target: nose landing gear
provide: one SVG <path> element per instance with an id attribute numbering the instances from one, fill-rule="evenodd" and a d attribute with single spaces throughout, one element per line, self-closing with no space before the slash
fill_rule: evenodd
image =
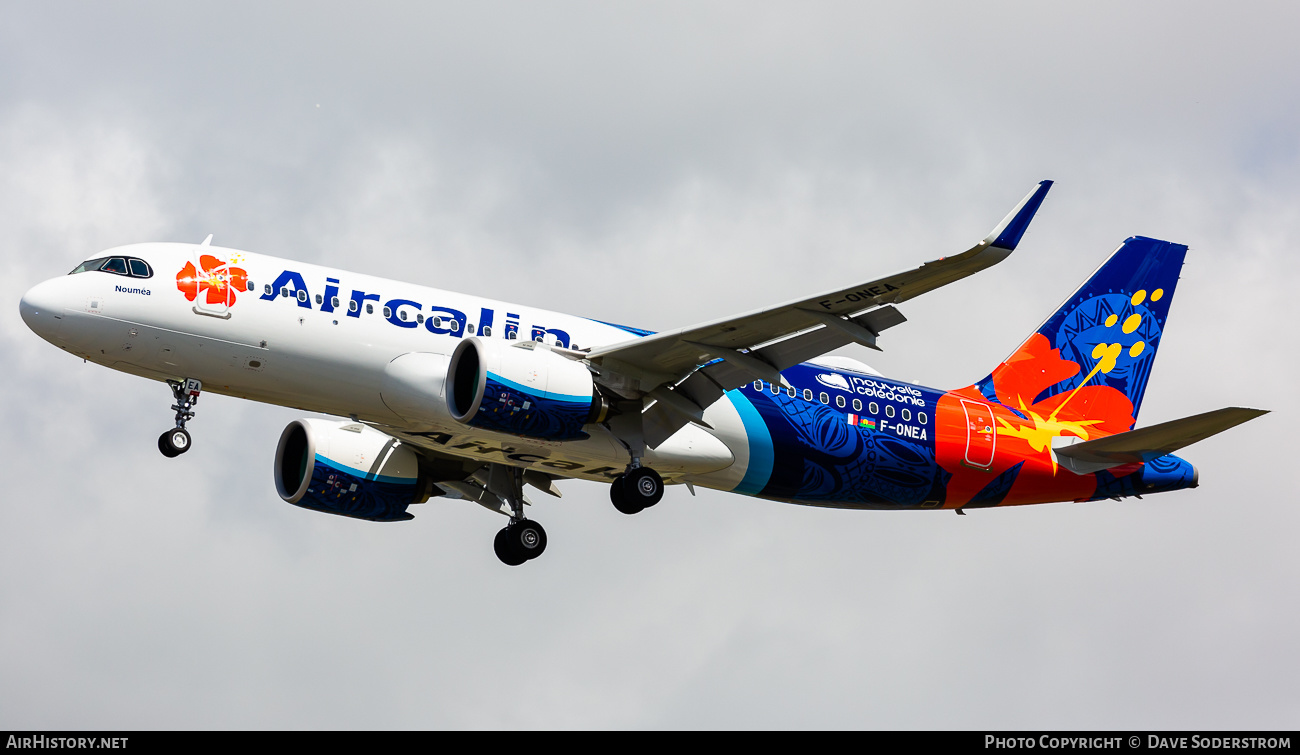
<path id="1" fill-rule="evenodd" d="M 176 427 L 163 433 L 158 440 L 158 448 L 163 455 L 169 458 L 173 458 L 189 450 L 191 446 L 191 437 L 184 425 L 195 416 L 192 407 L 196 404 L 201 391 L 202 384 L 200 380 L 187 378 L 183 382 L 171 380 L 167 381 L 176 402 L 171 408 L 176 412 L 175 419 Z"/>

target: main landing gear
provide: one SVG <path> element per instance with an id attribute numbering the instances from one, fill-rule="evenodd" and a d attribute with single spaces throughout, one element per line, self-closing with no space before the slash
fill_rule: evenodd
<path id="1" fill-rule="evenodd" d="M 630 515 L 635 514 L 658 503 L 662 498 L 664 491 L 663 481 L 659 474 L 649 467 L 638 466 L 629 469 L 626 473 L 615 478 L 610 487 L 610 497 L 615 508 L 622 513 Z"/>
<path id="2" fill-rule="evenodd" d="M 547 536 L 543 527 L 536 522 L 525 518 L 523 511 L 523 470 L 502 465 L 492 465 L 487 487 L 507 502 L 511 509 L 510 524 L 498 532 L 494 540 L 494 549 L 498 558 L 507 566 L 517 566 L 540 556 L 546 548 Z"/>
<path id="3" fill-rule="evenodd" d="M 158 448 L 163 455 L 169 458 L 173 458 L 189 450 L 191 446 L 191 437 L 184 425 L 195 416 L 192 407 L 196 404 L 201 391 L 202 383 L 196 379 L 187 379 L 182 381 L 167 380 L 176 402 L 171 408 L 176 412 L 175 419 L 176 427 L 163 433 L 158 440 Z"/>
<path id="4" fill-rule="evenodd" d="M 534 521 L 526 519 L 518 519 L 498 532 L 494 540 L 494 549 L 499 559 L 508 566 L 518 566 L 541 555 L 547 545 L 547 536 L 541 525 Z"/>

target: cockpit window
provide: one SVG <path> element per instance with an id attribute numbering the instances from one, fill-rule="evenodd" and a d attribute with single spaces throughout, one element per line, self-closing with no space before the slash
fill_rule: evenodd
<path id="1" fill-rule="evenodd" d="M 129 275 L 126 260 L 120 257 L 114 257 L 108 259 L 100 268 L 101 271 L 124 275 Z"/>
<path id="2" fill-rule="evenodd" d="M 97 271 L 106 262 L 108 258 L 98 258 L 83 262 L 68 274 L 71 275 L 91 271 Z"/>
<path id="3" fill-rule="evenodd" d="M 82 263 L 68 274 L 72 275 L 85 272 L 99 271 L 138 278 L 150 278 L 153 274 L 151 267 L 143 259 L 122 257 L 106 257 L 89 260 Z"/>

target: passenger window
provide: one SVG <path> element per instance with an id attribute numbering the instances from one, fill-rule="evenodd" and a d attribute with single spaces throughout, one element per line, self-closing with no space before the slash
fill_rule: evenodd
<path id="1" fill-rule="evenodd" d="M 398 315 L 400 320 L 404 321 L 408 320 L 406 310 L 400 310 L 399 308 Z"/>
<path id="2" fill-rule="evenodd" d="M 307 302 L 308 298 L 308 293 L 304 290 L 299 290 L 297 293 L 297 298 L 299 302 Z"/>
<path id="3" fill-rule="evenodd" d="M 421 314 L 417 314 L 417 324 L 423 324 L 425 317 Z"/>
<path id="4" fill-rule="evenodd" d="M 918 412 L 917 417 L 918 422 L 922 424 L 926 424 L 928 422 L 928 418 L 925 412 Z"/>
<path id="5" fill-rule="evenodd" d="M 855 398 L 852 402 L 853 410 L 856 412 L 860 412 L 862 409 L 862 404 L 860 399 Z"/>
<path id="6" fill-rule="evenodd" d="M 317 294 L 315 297 L 315 301 L 317 305 L 321 305 L 323 302 L 323 298 L 321 294 Z"/>
<path id="7" fill-rule="evenodd" d="M 820 404 L 821 402 L 824 406 L 829 404 L 829 395 L 825 392 L 821 392 L 819 395 Z"/>
<path id="8" fill-rule="evenodd" d="M 873 401 L 869 403 L 868 407 L 871 414 L 875 415 L 879 414 L 879 407 L 877 403 Z"/>
<path id="9" fill-rule="evenodd" d="M 779 385 L 773 382 L 770 386 L 770 392 L 774 395 L 779 395 L 781 389 Z"/>
<path id="10" fill-rule="evenodd" d="M 491 326 L 484 326 L 481 330 L 481 335 L 484 337 L 491 337 Z"/>
<path id="11" fill-rule="evenodd" d="M 367 303 L 366 306 L 366 310 L 367 314 L 373 314 L 374 309 L 372 304 Z"/>
<path id="12" fill-rule="evenodd" d="M 460 328 L 460 322 L 453 319 L 449 324 L 449 328 L 452 333 L 459 332 Z"/>
<path id="13" fill-rule="evenodd" d="M 331 306 L 336 309 L 340 306 L 340 301 L 338 297 L 331 297 Z"/>
<path id="14" fill-rule="evenodd" d="M 383 316 L 386 318 L 392 318 L 392 312 L 390 307 L 385 306 L 383 309 Z M 368 307 L 369 309 L 369 304 Z"/>
<path id="15" fill-rule="evenodd" d="M 846 404 L 846 401 L 843 395 L 836 395 L 836 403 L 837 407 L 841 408 L 845 408 Z"/>
<path id="16" fill-rule="evenodd" d="M 270 284 L 266 284 L 264 287 L 264 295 L 272 295 L 273 290 Z"/>
<path id="17" fill-rule="evenodd" d="M 349 312 L 357 312 L 359 309 L 358 302 L 355 300 L 350 300 L 348 307 Z"/>
<path id="18" fill-rule="evenodd" d="M 285 298 L 288 298 L 290 295 L 288 286 L 280 288 L 280 295 Z"/>
<path id="19" fill-rule="evenodd" d="M 432 326 L 435 328 L 442 328 L 442 322 L 441 317 L 435 315 L 432 319 Z"/>
<path id="20" fill-rule="evenodd" d="M 907 408 L 903 408 L 901 411 L 901 417 L 903 421 L 911 421 L 911 411 Z"/>
<path id="21" fill-rule="evenodd" d="M 252 280 L 247 281 L 246 290 L 250 292 L 254 291 L 255 285 Z"/>
<path id="22" fill-rule="evenodd" d="M 145 261 L 138 259 L 130 259 L 129 264 L 130 270 L 133 277 L 148 278 L 152 276 L 152 272 Z"/>
<path id="23" fill-rule="evenodd" d="M 475 326 L 472 322 L 466 325 L 466 330 L 467 334 L 472 335 L 475 333 Z"/>
<path id="24" fill-rule="evenodd" d="M 803 396 L 804 400 L 811 402 L 813 399 L 813 392 L 809 389 L 804 389 Z"/>
<path id="25" fill-rule="evenodd" d="M 887 417 L 892 418 L 895 416 L 895 408 L 891 405 L 886 405 L 885 409 L 885 413 Z"/>
<path id="26" fill-rule="evenodd" d="M 760 392 L 763 390 L 763 385 L 764 385 L 763 381 L 759 380 L 753 383 L 753 387 L 755 391 Z"/>
<path id="27" fill-rule="evenodd" d="M 115 257 L 110 259 L 101 266 L 100 270 L 103 271 L 121 275 L 127 275 L 128 273 L 125 258 Z"/>
<path id="28" fill-rule="evenodd" d="M 787 396 L 790 398 L 795 398 L 797 394 L 797 390 L 792 386 L 787 387 Z"/>

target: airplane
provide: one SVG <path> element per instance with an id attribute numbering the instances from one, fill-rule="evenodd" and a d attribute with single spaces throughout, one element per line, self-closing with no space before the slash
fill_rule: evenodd
<path id="1" fill-rule="evenodd" d="M 1198 470 L 1173 452 L 1267 412 L 1238 406 L 1134 429 L 1188 247 L 1150 238 L 1131 236 L 1035 331 L 985 378 L 952 391 L 887 378 L 857 360 L 827 353 L 852 343 L 879 350 L 880 333 L 905 321 L 899 305 L 999 263 L 1016 249 L 1053 183 L 1042 180 L 988 235 L 968 250 L 905 271 L 763 309 L 666 332 L 657 332 L 232 249 L 189 243 L 144 243 L 110 248 L 64 275 L 35 285 L 20 300 L 21 317 L 37 335 L 79 358 L 169 385 L 175 424 L 158 438 L 160 453 L 175 458 L 192 447 L 188 423 L 204 390 L 335 417 L 294 419 L 282 432 L 274 454 L 274 484 L 283 501 L 318 512 L 383 522 L 410 520 L 409 508 L 434 498 L 467 499 L 509 518 L 493 542 L 498 559 L 513 567 L 539 557 L 547 546 L 546 531 L 526 514 L 526 487 L 560 497 L 556 480 L 579 479 L 607 483 L 612 505 L 626 515 L 657 505 L 667 485 L 697 486 L 793 504 L 854 509 L 971 509 L 1054 502 L 1114 499 L 1198 487 Z"/>

